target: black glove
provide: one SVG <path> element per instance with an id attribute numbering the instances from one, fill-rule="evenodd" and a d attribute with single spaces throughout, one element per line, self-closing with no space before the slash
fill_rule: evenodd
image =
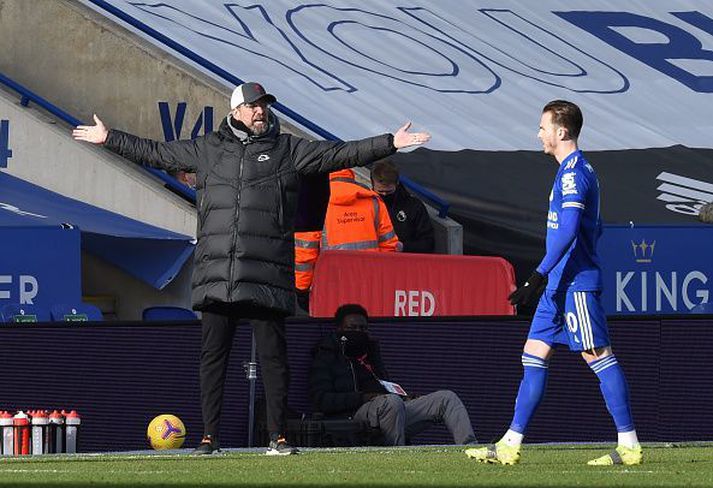
<path id="1" fill-rule="evenodd" d="M 547 283 L 546 277 L 534 270 L 533 272 L 524 284 L 508 296 L 509 300 L 512 305 L 526 305 L 530 303 L 541 295 Z"/>

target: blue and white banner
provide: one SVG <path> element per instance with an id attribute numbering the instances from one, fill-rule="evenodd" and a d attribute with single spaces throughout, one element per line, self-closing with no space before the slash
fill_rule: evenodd
<path id="1" fill-rule="evenodd" d="M 63 228 L 57 225 L 47 226 L 0 226 L 0 241 L 2 245 L 0 256 L 0 308 L 7 304 L 27 304 L 49 311 L 53 304 L 76 304 L 81 302 L 80 231 L 76 228 Z"/>
<path id="2" fill-rule="evenodd" d="M 82 0 L 87 5 L 121 23 L 171 53 L 197 64 L 200 69 L 230 87 L 233 83 L 227 73 L 243 80 L 260 81 L 289 110 L 343 139 L 359 138 L 395 129 L 407 119 L 434 134 L 429 149 L 455 151 L 467 148 L 486 150 L 538 150 L 540 146 L 536 138 L 539 110 L 553 98 L 570 99 L 585 108 L 586 124 L 581 143 L 590 150 L 602 150 L 663 147 L 680 144 L 690 147 L 711 147 L 710 118 L 713 88 L 713 3 L 708 0 L 648 0 L 644 2 L 622 2 L 618 0 L 541 0 L 535 3 L 512 0 L 398 0 L 332 0 L 317 2 L 298 0 L 165 0 L 158 2 L 123 0 Z"/>
<path id="3" fill-rule="evenodd" d="M 602 259 L 604 287 L 603 302 L 607 314 L 658 314 L 713 313 L 712 293 L 713 285 L 713 226 L 693 225 L 689 226 L 606 226 L 599 242 L 599 254 Z"/>

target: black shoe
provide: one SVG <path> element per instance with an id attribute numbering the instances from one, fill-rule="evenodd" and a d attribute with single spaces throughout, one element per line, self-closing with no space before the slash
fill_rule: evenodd
<path id="1" fill-rule="evenodd" d="M 197 455 L 207 455 L 215 453 L 220 452 L 219 446 L 217 440 L 211 436 L 205 435 L 202 440 L 198 447 L 193 450 L 192 454 Z"/>
<path id="2" fill-rule="evenodd" d="M 290 446 L 286 441 L 284 437 L 278 437 L 277 439 L 270 442 L 267 450 L 265 455 L 274 456 L 282 456 L 298 454 L 301 452 L 297 448 Z"/>

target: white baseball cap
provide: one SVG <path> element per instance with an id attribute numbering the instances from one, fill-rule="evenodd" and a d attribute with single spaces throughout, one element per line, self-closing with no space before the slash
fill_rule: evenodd
<path id="1" fill-rule="evenodd" d="M 262 85 L 255 82 L 247 82 L 237 86 L 234 90 L 231 97 L 230 106 L 231 110 L 244 103 L 253 103 L 261 99 L 265 99 L 269 103 L 276 103 L 276 97 L 271 94 L 267 93 Z"/>

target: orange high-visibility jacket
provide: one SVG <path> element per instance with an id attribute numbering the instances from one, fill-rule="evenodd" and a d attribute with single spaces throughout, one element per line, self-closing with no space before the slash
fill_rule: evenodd
<path id="1" fill-rule="evenodd" d="M 321 231 L 308 231 L 304 232 L 294 232 L 295 250 L 295 284 L 297 289 L 301 291 L 308 291 L 313 280 L 314 270 L 314 266 L 318 257 L 321 235 Z"/>
<path id="2" fill-rule="evenodd" d="M 330 174 L 330 197 L 321 238 L 321 250 L 358 250 L 388 252 L 393 252 L 397 250 L 398 240 L 393 228 L 386 206 L 376 192 L 356 181 L 352 170 L 347 169 L 334 172 Z"/>

